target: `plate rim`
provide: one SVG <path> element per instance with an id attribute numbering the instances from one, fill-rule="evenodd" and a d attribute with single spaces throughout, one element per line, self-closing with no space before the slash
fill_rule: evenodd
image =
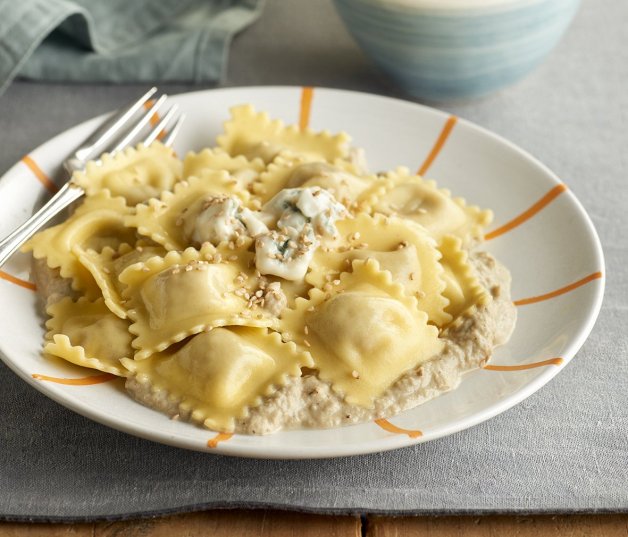
<path id="1" fill-rule="evenodd" d="M 450 426 L 426 432 L 418 438 L 411 438 L 402 434 L 366 441 L 356 444 L 287 447 L 238 445 L 231 442 L 219 443 L 214 449 L 195 445 L 196 439 L 181 438 L 141 425 L 132 426 L 122 419 L 110 416 L 96 408 L 81 406 L 44 383 L 33 378 L 23 371 L 5 353 L 0 343 L 0 358 L 17 375 L 38 391 L 59 404 L 89 419 L 133 436 L 179 448 L 213 454 L 249 458 L 272 459 L 319 459 L 361 455 L 388 451 L 432 441 L 470 428 L 505 412 L 532 395 L 549 382 L 571 362 L 590 334 L 600 313 L 606 285 L 606 265 L 601 242 L 592 220 L 575 194 L 568 188 L 564 193 L 579 217 L 583 220 L 594 249 L 596 265 L 602 273 L 583 327 L 571 340 L 561 355 L 563 362 L 554 367 L 546 368 L 536 377 L 512 394 L 465 418 L 458 418 Z M 554 185 L 565 184 L 550 168 L 530 153 L 501 135 L 462 117 L 456 117 L 459 123 L 503 146 L 507 147 L 521 158 L 534 165 Z M 404 99 L 368 92 L 315 86 L 314 90 L 318 93 L 350 95 L 386 101 L 434 115 L 446 120 L 451 114 L 434 107 Z M 301 93 L 303 86 L 280 85 L 238 86 L 196 90 L 169 95 L 173 100 L 182 97 L 241 91 L 280 91 Z M 33 155 L 63 137 L 85 128 L 87 124 L 98 122 L 112 112 L 108 112 L 86 120 L 61 132 L 29 151 L 28 155 Z M 17 171 L 22 164 L 19 160 L 0 177 L 0 182 Z M 362 426 L 366 422 L 342 427 Z M 208 430 L 209 435 L 215 432 Z"/>

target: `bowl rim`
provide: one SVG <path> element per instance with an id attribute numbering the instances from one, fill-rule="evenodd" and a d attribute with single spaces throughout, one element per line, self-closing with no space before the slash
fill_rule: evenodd
<path id="1" fill-rule="evenodd" d="M 489 12 L 493 12 L 524 8 L 536 4 L 543 4 L 549 0 L 358 0 L 362 3 L 370 4 L 384 9 L 391 8 L 408 12 L 422 10 L 426 10 L 425 14 L 429 15 L 444 14 L 442 15 L 453 14 L 478 15 L 483 15 Z M 335 3 L 344 2 L 348 0 L 334 0 Z M 576 3 L 580 0 L 571 0 L 572 2 Z"/>

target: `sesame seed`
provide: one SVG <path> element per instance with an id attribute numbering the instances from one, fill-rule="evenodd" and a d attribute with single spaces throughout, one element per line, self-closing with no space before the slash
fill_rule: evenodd
<path id="1" fill-rule="evenodd" d="M 305 325 L 304 328 L 304 332 L 307 336 L 309 333 L 309 329 L 307 325 Z"/>
<path id="2" fill-rule="evenodd" d="M 358 379 L 360 378 L 359 372 L 357 370 L 353 370 L 351 374 L 353 378 Z"/>
<path id="3" fill-rule="evenodd" d="M 304 345 L 308 347 L 308 348 L 312 346 L 311 345 L 305 338 L 303 341 Z"/>

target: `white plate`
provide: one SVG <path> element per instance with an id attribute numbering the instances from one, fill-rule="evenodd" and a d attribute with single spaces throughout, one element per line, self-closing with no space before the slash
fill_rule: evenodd
<path id="1" fill-rule="evenodd" d="M 27 382 L 57 402 L 96 421 L 137 436 L 175 446 L 214 453 L 263 458 L 313 458 L 342 456 L 389 450 L 446 436 L 491 418 L 530 396 L 560 371 L 572 359 L 591 330 L 600 308 L 604 289 L 604 263 L 600 242 L 589 218 L 571 191 L 560 192 L 559 179 L 541 163 L 502 138 L 461 119 L 455 122 L 444 112 L 403 101 L 347 91 L 316 89 L 311 94 L 297 87 L 263 87 L 201 91 L 172 97 L 189 117 L 175 147 L 180 154 L 212 144 L 231 106 L 247 102 L 289 123 L 309 120 L 311 128 L 350 132 L 356 145 L 365 148 L 371 169 L 382 170 L 402 165 L 418 170 L 432 152 L 435 156 L 426 174 L 471 203 L 495 210 L 495 230 L 524 214 L 549 192 L 560 193 L 542 208 L 517 226 L 487 242 L 485 247 L 512 270 L 514 300 L 565 291 L 551 298 L 518 306 L 518 322 L 510 343 L 496 350 L 490 364 L 517 367 L 559 358 L 543 366 L 517 370 L 477 370 L 466 375 L 459 389 L 387 420 L 399 429 L 394 433 L 373 422 L 336 429 L 289 431 L 263 437 L 237 435 L 226 439 L 202 428 L 174 421 L 133 401 L 125 393 L 121 379 L 83 387 L 35 379 L 33 374 L 61 378 L 81 378 L 95 373 L 69 364 L 47 360 L 41 356 L 43 330 L 33 291 L 4 279 L 0 281 L 0 350 L 5 363 Z M 31 167 L 23 161 L 13 166 L 0 182 L 0 236 L 4 236 L 28 216 L 42 195 L 43 188 L 32 169 L 33 163 L 49 176 L 54 176 L 63 156 L 86 137 L 99 122 L 97 118 L 64 132 L 30 153 Z M 30 257 L 18 253 L 4 268 L 4 273 L 28 281 Z M 446 125 L 453 126 L 446 137 Z M 207 446 L 213 438 L 215 447 Z"/>

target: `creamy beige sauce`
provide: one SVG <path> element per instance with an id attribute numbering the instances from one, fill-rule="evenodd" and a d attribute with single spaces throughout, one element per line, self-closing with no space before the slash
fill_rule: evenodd
<path id="1" fill-rule="evenodd" d="M 510 273 L 490 255 L 484 252 L 475 252 L 470 255 L 470 260 L 482 285 L 489 290 L 493 298 L 487 305 L 478 308 L 453 329 L 447 330 L 442 336 L 446 343 L 443 351 L 425 363 L 401 376 L 375 403 L 371 409 L 348 404 L 332 389 L 329 383 L 322 381 L 313 374 L 307 374 L 299 378 L 294 378 L 271 396 L 265 398 L 260 406 L 249 410 L 247 417 L 238 420 L 235 431 L 247 434 L 268 434 L 283 429 L 304 428 L 328 428 L 357 423 L 390 416 L 414 407 L 458 386 L 465 372 L 478 368 L 490 357 L 495 347 L 507 341 L 514 327 L 516 316 L 516 309 L 510 298 Z M 181 414 L 178 403 L 169 399 L 166 394 L 153 392 L 149 383 L 130 377 L 126 384 L 127 390 L 138 402 L 183 420 L 191 420 L 190 415 Z"/>

